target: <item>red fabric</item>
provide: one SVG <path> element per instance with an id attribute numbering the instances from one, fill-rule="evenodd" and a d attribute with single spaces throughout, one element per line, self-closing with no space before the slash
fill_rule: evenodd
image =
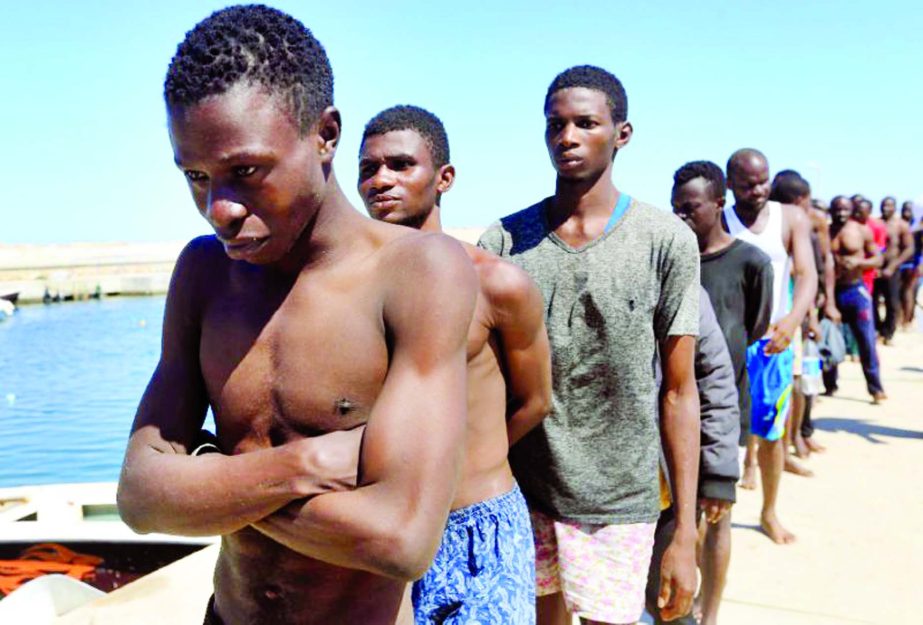
<path id="1" fill-rule="evenodd" d="M 873 239 L 880 252 L 884 252 L 887 245 L 888 235 L 886 226 L 884 222 L 874 217 L 869 217 L 864 225 L 872 232 Z M 878 269 L 867 269 L 863 274 L 863 281 L 870 294 L 873 292 L 873 285 L 874 281 L 878 276 Z"/>
<path id="2" fill-rule="evenodd" d="M 874 217 L 869 217 L 866 224 L 872 232 L 874 241 L 877 247 L 882 251 L 886 248 L 888 237 L 887 228 L 884 222 Z"/>

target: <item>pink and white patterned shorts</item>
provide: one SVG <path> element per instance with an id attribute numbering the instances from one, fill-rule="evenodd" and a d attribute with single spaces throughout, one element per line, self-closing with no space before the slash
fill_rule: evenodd
<path id="1" fill-rule="evenodd" d="M 645 602 L 645 591 L 653 546 L 656 523 L 644 523 L 617 525 L 601 525 L 554 519 L 534 509 L 531 513 L 536 554 L 536 595 L 541 596 L 562 592 L 568 611 L 587 619 L 611 623 L 636 623 L 641 617 Z"/>

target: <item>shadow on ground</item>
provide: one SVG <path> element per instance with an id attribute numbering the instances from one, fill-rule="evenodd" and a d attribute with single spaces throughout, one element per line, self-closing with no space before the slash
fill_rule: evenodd
<path id="1" fill-rule="evenodd" d="M 814 427 L 819 430 L 830 432 L 845 432 L 858 435 L 873 444 L 883 444 L 887 442 L 878 437 L 887 437 L 923 440 L 923 432 L 879 425 L 865 420 L 833 417 L 825 417 L 813 420 Z"/>
<path id="2" fill-rule="evenodd" d="M 905 366 L 898 369 L 901 371 L 906 371 L 910 372 L 923 373 L 923 368 L 919 367 L 909 366 Z"/>

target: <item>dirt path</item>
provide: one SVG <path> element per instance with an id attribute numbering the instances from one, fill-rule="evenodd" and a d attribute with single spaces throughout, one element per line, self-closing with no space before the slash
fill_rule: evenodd
<path id="1" fill-rule="evenodd" d="M 923 473 L 923 333 L 897 333 L 894 346 L 879 348 L 883 382 L 890 399 L 881 406 L 870 405 L 859 363 L 843 363 L 839 392 L 834 398 L 822 398 L 815 410 L 816 438 L 829 449 L 825 454 L 814 454 L 807 463 L 816 475 L 808 479 L 786 474 L 781 485 L 779 509 L 782 522 L 799 537 L 795 545 L 775 546 L 759 531 L 760 491 L 738 491 L 738 502 L 734 509 L 732 563 L 719 622 L 726 624 L 770 625 L 896 624 L 923 623 L 923 616 L 916 607 L 923 570 L 923 487 L 918 480 Z"/>

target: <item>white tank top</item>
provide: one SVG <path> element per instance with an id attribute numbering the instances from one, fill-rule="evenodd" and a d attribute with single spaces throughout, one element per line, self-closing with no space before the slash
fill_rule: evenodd
<path id="1" fill-rule="evenodd" d="M 785 247 L 783 237 L 783 211 L 781 203 L 768 201 L 766 207 L 769 212 L 768 220 L 762 232 L 756 233 L 745 226 L 738 217 L 734 207 L 725 207 L 724 216 L 729 232 L 734 237 L 756 246 L 770 257 L 773 270 L 773 300 L 771 322 L 775 323 L 791 310 L 792 300 L 790 291 L 791 273 L 791 260 Z"/>

